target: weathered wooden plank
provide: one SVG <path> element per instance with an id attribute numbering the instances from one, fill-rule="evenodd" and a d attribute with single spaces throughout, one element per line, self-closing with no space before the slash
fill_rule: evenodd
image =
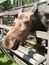
<path id="1" fill-rule="evenodd" d="M 18 63 L 20 65 L 27 65 L 27 64 L 16 56 L 14 55 L 13 57 L 17 64 Z"/>
<path id="2" fill-rule="evenodd" d="M 32 41 L 28 40 L 25 41 L 27 42 L 35 45 L 36 43 Z"/>
<path id="3" fill-rule="evenodd" d="M 46 32 L 40 31 L 36 31 L 36 33 L 37 37 L 45 39 L 48 39 L 48 33 Z"/>
<path id="4" fill-rule="evenodd" d="M 0 13 L 0 16 L 11 15 L 12 14 L 13 15 L 18 13 L 18 10 L 14 10 L 16 11 L 7 11 Z"/>
<path id="5" fill-rule="evenodd" d="M 0 4 L 6 1 L 7 0 L 0 0 Z"/>
<path id="6" fill-rule="evenodd" d="M 48 44 L 47 55 L 47 65 L 49 65 L 49 21 L 48 23 Z"/>
<path id="7" fill-rule="evenodd" d="M 47 0 L 47 4 L 49 4 L 49 0 Z"/>
<path id="8" fill-rule="evenodd" d="M 11 51 L 19 56 L 24 59 L 30 63 L 34 65 L 38 65 L 38 62 L 33 59 L 29 57 L 25 54 L 20 51 L 16 50 L 15 51 L 11 50 Z"/>
<path id="9" fill-rule="evenodd" d="M 0 28 L 10 30 L 12 26 L 2 25 L 0 25 Z"/>
<path id="10" fill-rule="evenodd" d="M 11 15 L 15 15 L 19 13 L 21 11 L 22 11 L 23 8 L 20 8 L 15 10 L 9 11 L 7 11 L 0 13 L 0 16 Z"/>
<path id="11" fill-rule="evenodd" d="M 49 5 L 45 4 L 38 6 L 38 11 L 42 13 L 43 14 L 49 14 Z"/>
<path id="12" fill-rule="evenodd" d="M 29 35 L 28 38 L 34 38 L 36 36 L 33 35 Z"/>
<path id="13" fill-rule="evenodd" d="M 24 53 L 35 60 L 40 64 L 42 62 L 46 59 L 45 57 L 35 52 L 34 52 L 27 48 L 20 46 L 19 46 L 18 50 L 22 52 L 23 53 Z"/>
<path id="14" fill-rule="evenodd" d="M 42 63 L 44 64 L 42 65 L 47 65 L 47 61 L 46 61 Z"/>
<path id="15" fill-rule="evenodd" d="M 0 13 L 0 16 L 10 15 L 14 15 L 19 14 L 20 11 L 24 10 L 25 11 L 29 11 L 33 5 L 31 7 L 21 8 L 15 9 L 17 10 L 7 11 Z"/>
<path id="16" fill-rule="evenodd" d="M 1 17 L 0 19 L 0 23 L 1 25 L 3 21 Z"/>

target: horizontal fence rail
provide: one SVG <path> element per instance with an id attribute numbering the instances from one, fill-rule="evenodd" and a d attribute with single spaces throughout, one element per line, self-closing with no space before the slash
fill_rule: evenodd
<path id="1" fill-rule="evenodd" d="M 8 11 L 2 12 L 0 14 L 0 18 L 1 16 L 10 15 L 15 15 L 19 13 L 21 9 L 22 11 L 24 9 L 25 11 L 25 8 L 30 10 L 30 8 L 35 4 L 33 3 L 31 4 L 26 5 L 15 7 L 13 8 Z M 44 2 L 37 2 L 38 5 L 45 3 L 46 3 L 46 1 Z"/>

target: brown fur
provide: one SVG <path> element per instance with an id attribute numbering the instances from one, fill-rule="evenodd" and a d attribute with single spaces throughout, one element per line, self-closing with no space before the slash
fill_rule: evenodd
<path id="1" fill-rule="evenodd" d="M 30 23 L 30 16 L 28 16 L 28 13 L 24 12 L 16 19 L 15 18 L 15 22 L 14 20 L 15 24 L 10 30 L 7 34 L 6 37 L 5 42 L 5 46 L 8 48 L 12 48 L 14 45 L 16 40 L 16 45 L 18 40 L 19 43 L 20 42 L 24 42 L 22 41 L 26 40 L 27 37 L 29 33 Z"/>

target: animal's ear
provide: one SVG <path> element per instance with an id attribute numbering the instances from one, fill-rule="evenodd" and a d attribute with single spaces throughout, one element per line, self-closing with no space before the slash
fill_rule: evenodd
<path id="1" fill-rule="evenodd" d="M 36 4 L 35 2 L 32 8 L 31 12 L 35 13 L 38 8 L 37 2 Z"/>
<path id="2" fill-rule="evenodd" d="M 37 3 L 33 3 L 35 4 L 32 6 L 30 11 L 29 12 L 30 15 L 32 15 L 37 11 L 38 7 Z"/>
<path id="3" fill-rule="evenodd" d="M 23 8 L 19 9 L 18 14 L 18 18 L 21 14 L 23 9 L 21 9 Z"/>

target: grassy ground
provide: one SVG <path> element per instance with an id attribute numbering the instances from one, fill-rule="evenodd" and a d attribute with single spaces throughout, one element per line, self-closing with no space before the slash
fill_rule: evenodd
<path id="1" fill-rule="evenodd" d="M 0 53 L 0 65 L 16 65 L 18 64 L 14 64 L 7 56 L 2 53 Z"/>

